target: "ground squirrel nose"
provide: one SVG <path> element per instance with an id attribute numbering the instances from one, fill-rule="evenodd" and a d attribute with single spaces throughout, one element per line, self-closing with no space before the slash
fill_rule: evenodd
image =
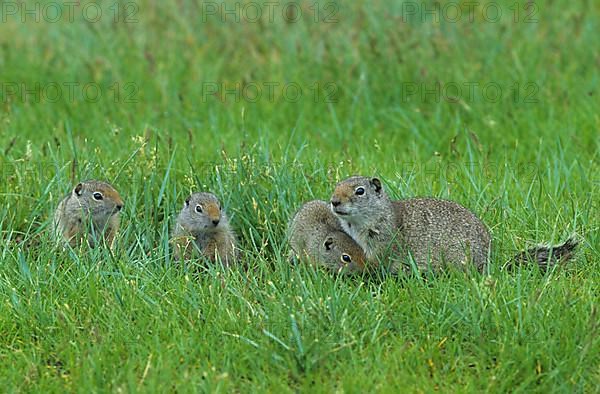
<path id="1" fill-rule="evenodd" d="M 331 202 L 332 206 L 336 207 L 340 205 L 341 203 L 341 201 L 337 199 L 332 199 Z"/>
<path id="2" fill-rule="evenodd" d="M 123 205 L 119 204 L 117 206 L 116 204 L 116 208 L 119 212 L 123 207 Z"/>
<path id="3" fill-rule="evenodd" d="M 221 219 L 214 219 L 216 220 L 212 220 L 213 225 L 216 226 L 219 224 L 220 220 Z"/>

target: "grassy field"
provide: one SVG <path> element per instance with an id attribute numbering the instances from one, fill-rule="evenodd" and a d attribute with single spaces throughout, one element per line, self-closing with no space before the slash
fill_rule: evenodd
<path id="1" fill-rule="evenodd" d="M 278 3 L 244 3 L 189 0 L 116 2 L 102 1 L 71 6 L 61 2 L 0 2 L 0 334 L 0 387 L 10 392 L 116 391 L 423 392 L 600 392 L 600 182 L 599 51 L 600 8 L 597 2 L 552 1 L 463 4 L 459 15 L 455 3 L 366 1 Z M 308 199 L 328 199 L 336 182 L 352 174 L 380 175 L 394 197 L 435 196 L 455 200 L 475 211 L 490 228 L 494 242 L 489 274 L 451 272 L 431 278 L 387 278 L 381 281 L 334 277 L 313 267 L 287 265 L 286 226 L 291 214 Z M 169 231 L 186 195 L 197 190 L 213 191 L 221 198 L 242 243 L 243 269 L 181 267 L 172 261 Z M 125 200 L 121 235 L 114 251 L 56 248 L 48 233 L 54 208 L 79 179 L 100 178 L 113 182 Z M 576 233 L 583 241 L 574 263 L 544 275 L 531 266 L 509 274 L 500 268 L 515 253 L 538 242 L 559 242 Z"/>

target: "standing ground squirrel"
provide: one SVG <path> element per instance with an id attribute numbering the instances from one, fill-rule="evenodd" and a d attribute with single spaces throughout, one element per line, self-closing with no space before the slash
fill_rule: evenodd
<path id="1" fill-rule="evenodd" d="M 379 179 L 355 176 L 338 183 L 331 199 L 331 209 L 340 219 L 344 229 L 365 251 L 367 259 L 376 261 L 387 256 L 394 257 L 389 267 L 392 272 L 407 269 L 411 256 L 419 270 L 442 268 L 444 263 L 463 264 L 473 263 L 479 271 L 483 271 L 487 265 L 491 239 L 487 228 L 472 212 L 455 202 L 432 198 L 414 198 L 392 202 L 385 192 Z M 514 259 L 518 260 L 533 259 L 543 270 L 562 259 L 568 259 L 577 243 L 570 239 L 565 244 L 555 247 L 537 247 L 524 252 Z"/>
<path id="2" fill-rule="evenodd" d="M 88 244 L 93 248 L 103 237 L 111 247 L 119 227 L 119 212 L 124 204 L 118 192 L 108 183 L 95 180 L 88 180 L 77 184 L 70 194 L 59 203 L 54 216 L 54 227 L 56 238 L 65 240 L 72 246 L 78 245 L 82 238 L 87 237 Z"/>
<path id="3" fill-rule="evenodd" d="M 237 242 L 236 237 L 229 224 L 227 217 L 215 195 L 208 193 L 194 193 L 186 199 L 184 205 L 177 218 L 173 234 L 173 238 L 175 245 L 175 256 L 177 260 L 186 260 L 191 258 L 195 250 L 213 262 L 220 260 L 225 267 L 237 261 Z"/>
<path id="4" fill-rule="evenodd" d="M 347 234 L 343 232 L 340 221 L 331 211 L 328 204 L 324 201 L 314 200 L 303 205 L 294 216 L 289 225 L 289 235 L 290 244 L 296 257 L 306 257 L 314 261 L 332 271 L 348 273 L 364 271 L 364 253 L 358 244 Z"/>

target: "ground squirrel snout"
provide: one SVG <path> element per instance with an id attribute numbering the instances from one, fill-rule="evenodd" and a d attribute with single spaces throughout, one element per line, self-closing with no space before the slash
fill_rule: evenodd
<path id="1" fill-rule="evenodd" d="M 56 237 L 65 240 L 72 246 L 76 246 L 83 238 L 87 238 L 88 243 L 92 248 L 104 238 L 111 247 L 120 225 L 119 213 L 124 205 L 122 198 L 112 185 L 106 182 L 95 180 L 87 180 L 77 184 L 71 192 L 59 204 L 54 216 L 54 226 Z"/>
<path id="2" fill-rule="evenodd" d="M 341 224 L 337 218 L 331 211 L 327 202 L 318 200 L 314 200 L 303 205 L 296 213 L 290 222 L 288 230 L 289 242 L 295 257 L 309 259 L 333 272 L 348 273 L 362 272 L 365 268 L 365 256 L 359 245 L 347 234 L 342 229 Z"/>
<path id="3" fill-rule="evenodd" d="M 233 264 L 237 259 L 237 239 L 229 224 L 228 217 L 222 209 L 219 201 L 214 194 L 201 192 L 193 194 L 187 197 L 182 208 L 177 217 L 173 234 L 175 256 L 177 260 L 188 260 L 193 257 L 195 253 L 208 259 L 213 262 L 219 261 L 226 266 Z"/>

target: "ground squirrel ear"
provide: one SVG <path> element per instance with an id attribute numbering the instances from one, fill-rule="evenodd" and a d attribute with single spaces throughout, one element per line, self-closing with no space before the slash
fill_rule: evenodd
<path id="1" fill-rule="evenodd" d="M 333 243 L 334 242 L 332 237 L 328 237 L 323 244 L 326 250 L 331 250 L 331 247 Z"/>
<path id="2" fill-rule="evenodd" d="M 187 197 L 185 201 L 185 206 L 189 206 L 191 197 Z"/>
<path id="3" fill-rule="evenodd" d="M 74 189 L 74 193 L 78 196 L 80 196 L 82 195 L 82 191 L 83 187 L 82 183 L 78 183 Z"/>
<path id="4" fill-rule="evenodd" d="M 377 178 L 375 177 L 370 180 L 371 186 L 372 184 L 375 188 L 375 190 L 378 194 L 382 189 L 381 181 Z"/>

